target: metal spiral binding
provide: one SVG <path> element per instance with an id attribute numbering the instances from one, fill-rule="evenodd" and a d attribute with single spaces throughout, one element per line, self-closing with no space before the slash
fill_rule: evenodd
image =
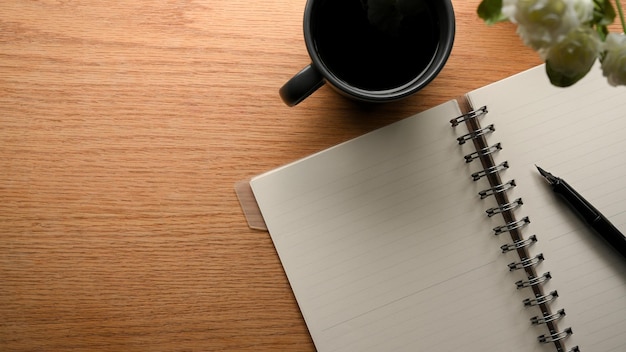
<path id="1" fill-rule="evenodd" d="M 493 230 L 496 236 L 503 233 L 512 231 L 516 229 L 518 229 L 530 223 L 530 219 L 526 215 L 523 219 L 509 223 L 506 224 L 502 226 L 495 227 Z"/>
<path id="2" fill-rule="evenodd" d="M 551 279 L 552 277 L 550 273 L 551 272 L 547 272 L 542 275 L 538 277 L 529 277 L 528 280 L 521 280 L 516 282 L 517 289 L 534 286 L 541 284 Z"/>
<path id="3" fill-rule="evenodd" d="M 558 297 L 558 292 L 555 290 L 547 294 L 540 296 L 537 297 L 533 299 L 528 298 L 523 301 L 524 306 L 535 306 L 553 301 L 555 299 Z"/>
<path id="4" fill-rule="evenodd" d="M 462 136 L 457 138 L 458 143 L 461 145 L 465 144 L 468 141 L 474 139 L 492 132 L 495 131 L 495 126 L 496 125 L 492 124 L 488 126 L 475 131 L 470 132 Z"/>
<path id="5" fill-rule="evenodd" d="M 457 126 L 461 123 L 465 121 L 479 117 L 487 113 L 487 108 L 488 107 L 484 106 L 476 110 L 471 111 L 456 118 L 451 120 L 450 121 L 453 127 Z"/>
<path id="6" fill-rule="evenodd" d="M 507 182 L 502 182 L 500 178 L 500 172 L 509 168 L 508 160 L 496 165 L 491 155 L 503 149 L 500 142 L 487 147 L 486 135 L 495 131 L 494 123 L 482 128 L 477 118 L 488 113 L 487 106 L 469 112 L 449 121 L 454 127 L 466 121 L 470 132 L 457 138 L 458 144 L 462 145 L 473 139 L 477 150 L 464 156 L 465 162 L 469 163 L 480 158 L 485 169 L 471 174 L 473 180 L 478 181 L 485 177 L 489 179 L 489 183 L 492 187 L 479 192 L 480 200 L 494 195 L 499 205 L 486 210 L 488 218 L 501 213 L 507 224 L 493 228 L 495 236 L 506 232 L 510 233 L 513 243 L 505 244 L 500 247 L 503 253 L 518 251 L 519 261 L 508 264 L 509 271 L 514 271 L 523 269 L 527 275 L 527 279 L 515 282 L 517 289 L 531 288 L 534 293 L 534 298 L 524 299 L 522 303 L 527 307 L 537 306 L 542 312 L 542 316 L 536 316 L 530 319 L 531 325 L 540 325 L 545 324 L 550 333 L 538 336 L 538 340 L 543 344 L 554 343 L 559 351 L 565 351 L 561 341 L 573 333 L 571 327 L 561 331 L 555 323 L 565 316 L 565 310 L 561 309 L 552 314 L 548 305 L 558 297 L 556 289 L 545 295 L 541 286 L 552 278 L 551 272 L 547 271 L 540 275 L 536 274 L 536 266 L 544 260 L 543 252 L 531 257 L 526 248 L 538 241 L 535 234 L 523 240 L 520 230 L 530 223 L 529 216 L 524 217 L 520 220 L 516 220 L 512 212 L 523 205 L 522 197 L 512 201 L 508 201 L 506 192 L 517 186 L 514 178 Z M 575 346 L 567 350 L 567 352 L 580 352 L 579 346 Z"/>
<path id="7" fill-rule="evenodd" d="M 549 343 L 561 340 L 567 337 L 572 334 L 573 334 L 573 332 L 571 328 L 566 328 L 565 330 L 560 332 L 556 332 L 546 335 L 542 335 L 538 337 L 539 342 L 544 343 Z"/>
<path id="8" fill-rule="evenodd" d="M 544 259 L 543 253 L 539 253 L 539 254 L 532 258 L 526 258 L 518 262 L 515 262 L 508 264 L 509 270 L 512 271 L 522 269 L 527 267 L 534 266 L 543 261 Z"/>
<path id="9" fill-rule="evenodd" d="M 560 310 L 553 314 L 548 315 L 544 314 L 544 315 L 545 316 L 541 317 L 536 316 L 530 319 L 532 325 L 537 325 L 544 324 L 551 321 L 555 321 L 560 319 L 566 315 L 566 314 L 564 309 L 560 309 Z"/>
<path id="10" fill-rule="evenodd" d="M 511 244 L 503 245 L 499 248 L 501 248 L 503 253 L 509 252 L 509 251 L 527 247 L 538 241 L 536 235 L 533 235 L 528 238 L 524 240 L 522 240 L 516 241 Z"/>
<path id="11" fill-rule="evenodd" d="M 485 190 L 479 192 L 480 198 L 483 199 L 495 194 L 505 192 L 512 188 L 516 187 L 516 185 L 515 180 L 511 180 L 507 182 Z"/>
<path id="12" fill-rule="evenodd" d="M 508 211 L 515 209 L 519 207 L 524 204 L 523 203 L 522 198 L 517 198 L 517 199 L 511 202 L 492 208 L 486 210 L 487 215 L 490 217 L 503 212 Z"/>
<path id="13" fill-rule="evenodd" d="M 469 163 L 476 159 L 480 158 L 480 157 L 489 155 L 496 152 L 497 151 L 502 150 L 502 148 L 501 143 L 496 143 L 495 145 L 473 152 L 465 156 L 464 156 L 466 163 Z"/>
<path id="14" fill-rule="evenodd" d="M 504 161 L 498 165 L 490 167 L 481 171 L 474 173 L 471 175 L 474 181 L 476 181 L 487 175 L 499 172 L 509 168 L 509 166 L 508 161 Z"/>

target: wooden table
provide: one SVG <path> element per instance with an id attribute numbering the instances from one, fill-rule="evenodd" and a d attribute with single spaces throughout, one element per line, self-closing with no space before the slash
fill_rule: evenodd
<path id="1" fill-rule="evenodd" d="M 474 13 L 479 0 L 454 0 L 458 29 L 454 51 L 441 75 L 419 94 L 400 102 L 377 106 L 362 106 L 342 98 L 326 86 L 296 108 L 285 107 L 276 93 L 282 84 L 309 61 L 303 41 L 301 25 L 305 0 L 227 1 L 194 0 L 122 1 L 4 0 L 0 6 L 0 351 L 314 351 L 313 346 L 268 233 L 248 229 L 233 188 L 236 182 L 359 135 L 540 63 L 536 54 L 521 44 L 512 25 L 485 26 Z"/>

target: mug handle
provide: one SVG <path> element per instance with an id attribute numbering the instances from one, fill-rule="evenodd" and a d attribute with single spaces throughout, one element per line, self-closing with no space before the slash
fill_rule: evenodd
<path id="1" fill-rule="evenodd" d="M 302 101 L 318 89 L 325 83 L 322 74 L 310 64 L 295 75 L 280 88 L 279 92 L 280 96 L 285 104 L 291 107 L 296 105 Z"/>

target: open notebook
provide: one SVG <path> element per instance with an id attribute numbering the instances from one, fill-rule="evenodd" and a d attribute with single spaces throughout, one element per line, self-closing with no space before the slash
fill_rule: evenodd
<path id="1" fill-rule="evenodd" d="M 536 164 L 564 178 L 609 218 L 621 231 L 626 233 L 626 89 L 609 87 L 597 67 L 575 86 L 561 90 L 550 85 L 541 66 L 469 93 L 462 97 L 251 179 L 250 185 L 318 351 L 591 351 L 595 352 L 626 351 L 626 261 L 585 226 L 553 192 L 537 172 Z"/>

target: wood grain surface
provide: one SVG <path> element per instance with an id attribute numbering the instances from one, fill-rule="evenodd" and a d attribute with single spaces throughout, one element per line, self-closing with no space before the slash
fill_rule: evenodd
<path id="1" fill-rule="evenodd" d="M 420 93 L 401 102 L 367 107 L 344 99 L 325 86 L 295 109 L 284 106 L 276 93 L 282 84 L 309 62 L 302 36 L 303 0 L 228 1 L 194 0 L 76 1 L 55 0 L 3 0 L 0 9 L 0 351 L 311 351 L 315 350 L 268 234 L 248 229 L 232 186 L 237 182 L 436 105 L 476 88 L 541 63 L 535 53 L 522 45 L 510 23 L 486 27 L 474 14 L 479 0 L 453 0 L 457 18 L 457 33 L 454 51 L 440 76 Z"/>

